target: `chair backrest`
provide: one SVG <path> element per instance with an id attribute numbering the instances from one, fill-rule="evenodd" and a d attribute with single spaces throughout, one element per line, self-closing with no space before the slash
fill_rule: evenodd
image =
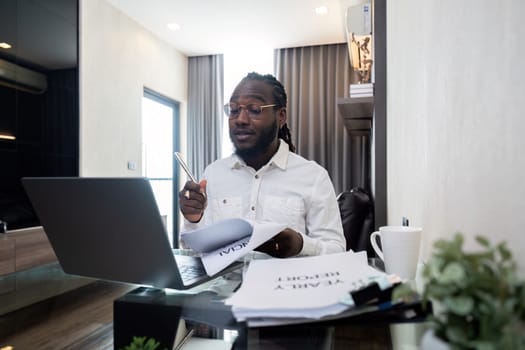
<path id="1" fill-rule="evenodd" d="M 374 227 L 374 209 L 373 200 L 370 194 L 362 188 L 357 187 L 341 193 L 337 196 L 343 228 L 347 244 L 346 250 L 361 251 L 366 250 L 369 257 L 375 256 L 370 243 L 370 235 L 373 231 Z"/>

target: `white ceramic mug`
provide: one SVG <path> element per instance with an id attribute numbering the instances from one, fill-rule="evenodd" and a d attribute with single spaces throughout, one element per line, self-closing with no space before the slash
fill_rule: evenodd
<path id="1" fill-rule="evenodd" d="M 372 233 L 370 237 L 371 244 L 375 252 L 383 261 L 385 265 L 385 271 L 391 274 L 395 274 L 402 278 L 409 279 L 415 279 L 419 259 L 422 228 L 406 226 L 382 226 L 379 230 Z M 382 249 L 378 247 L 377 240 L 378 236 L 380 238 Z"/>

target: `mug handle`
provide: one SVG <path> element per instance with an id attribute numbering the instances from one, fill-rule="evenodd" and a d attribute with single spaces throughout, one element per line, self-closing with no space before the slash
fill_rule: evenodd
<path id="1" fill-rule="evenodd" d="M 376 231 L 371 234 L 370 239 L 371 244 L 375 252 L 383 262 L 384 260 L 384 258 L 382 250 L 379 247 L 377 243 L 377 237 L 380 237 L 380 232 L 378 231 Z"/>

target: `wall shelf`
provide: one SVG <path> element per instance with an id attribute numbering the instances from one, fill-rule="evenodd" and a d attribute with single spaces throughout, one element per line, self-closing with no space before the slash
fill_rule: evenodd
<path id="1" fill-rule="evenodd" d="M 369 132 L 372 127 L 372 121 L 374 109 L 374 96 L 353 98 L 348 97 L 342 98 L 337 98 L 337 105 L 346 127 L 351 133 L 360 132 Z"/>
<path id="2" fill-rule="evenodd" d="M 367 136 L 370 148 L 370 170 L 371 174 L 370 183 L 371 192 L 374 199 L 374 226 L 376 230 L 380 227 L 387 225 L 387 163 L 386 100 L 386 84 L 387 74 L 386 69 L 387 65 L 386 54 L 386 0 L 372 0 L 372 24 L 374 60 L 373 69 L 373 90 L 374 96 L 357 98 L 341 97 L 336 99 L 337 109 L 351 137 Z M 346 91 L 346 96 L 351 91 Z"/>

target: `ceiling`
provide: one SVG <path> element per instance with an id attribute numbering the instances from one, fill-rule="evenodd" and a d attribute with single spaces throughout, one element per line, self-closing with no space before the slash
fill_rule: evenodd
<path id="1" fill-rule="evenodd" d="M 366 0 L 267 0 L 263 1 L 247 0 L 148 0 L 105 0 L 154 34 L 188 56 L 206 55 L 233 52 L 240 49 L 253 51 L 263 49 L 270 49 L 346 42 L 345 18 L 346 8 Z M 76 0 L 0 0 L 0 42 L 5 41 L 13 45 L 12 54 L 8 51 L 0 52 L 0 57 L 15 57 L 45 69 L 61 69 L 75 66 L 77 57 L 76 43 Z M 328 10 L 325 16 L 316 15 L 315 8 L 324 5 Z M 172 31 L 167 28 L 167 23 L 175 22 L 180 25 L 180 30 Z"/>
<path id="2" fill-rule="evenodd" d="M 267 0 L 263 1 L 247 0 L 199 0 L 193 1 L 183 0 L 106 0 L 111 4 L 160 38 L 167 42 L 187 56 L 192 56 L 224 53 L 241 48 L 248 50 L 256 48 L 283 48 L 345 42 L 346 38 L 344 14 L 348 6 L 363 1 L 349 0 Z M 322 16 L 316 15 L 315 8 L 322 5 L 328 8 L 327 14 Z M 167 23 L 175 22 L 180 26 L 180 30 L 172 31 L 167 28 Z"/>
<path id="3" fill-rule="evenodd" d="M 77 7 L 76 0 L 48 0 L 44 1 L 30 0 L 0 0 L 0 42 L 6 42 L 12 45 L 12 49 L 0 51 L 0 56 L 14 61 L 18 59 L 44 69 L 61 69 L 75 67 L 77 59 L 76 37 L 77 33 Z"/>

